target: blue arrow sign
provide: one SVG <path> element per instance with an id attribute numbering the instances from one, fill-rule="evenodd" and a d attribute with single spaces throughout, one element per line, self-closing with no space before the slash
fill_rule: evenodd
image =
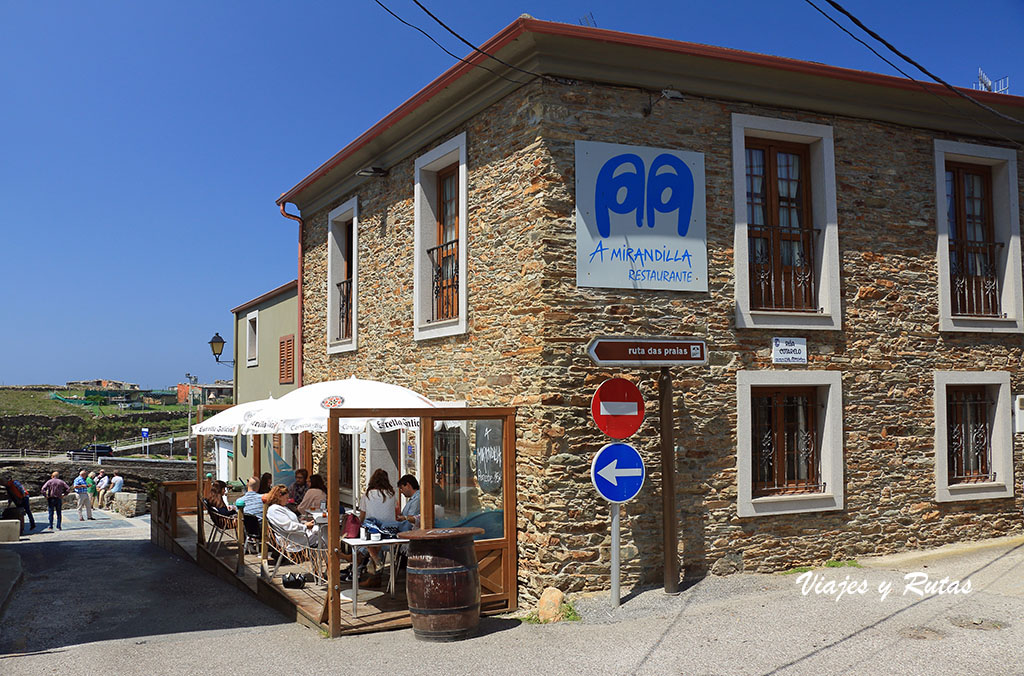
<path id="1" fill-rule="evenodd" d="M 591 478 L 596 489 L 603 498 L 614 503 L 623 503 L 633 499 L 642 488 L 646 473 L 642 458 L 639 453 L 633 446 L 623 443 L 610 443 L 600 449 L 592 461 Z"/>

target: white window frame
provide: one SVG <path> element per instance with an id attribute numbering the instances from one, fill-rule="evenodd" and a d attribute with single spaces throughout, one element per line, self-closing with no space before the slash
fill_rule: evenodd
<path id="1" fill-rule="evenodd" d="M 844 478 L 842 376 L 840 371 L 806 371 L 758 370 L 737 372 L 737 509 L 740 517 L 749 517 L 785 514 L 844 510 Z M 753 448 L 751 433 L 753 423 L 751 397 L 751 388 L 760 386 L 816 387 L 817 391 L 820 465 L 820 476 L 825 484 L 825 492 L 815 493 L 753 497 Z"/>
<path id="2" fill-rule="evenodd" d="M 467 257 L 468 240 L 467 175 L 467 133 L 463 132 L 415 159 L 414 224 L 414 340 L 423 340 L 467 333 Z M 431 308 L 434 301 L 432 290 L 432 266 L 425 251 L 436 242 L 437 173 L 458 162 L 459 199 L 458 230 L 459 245 L 458 258 L 459 271 L 458 278 L 459 309 L 457 317 L 433 322 L 429 321 Z"/>
<path id="3" fill-rule="evenodd" d="M 980 372 L 952 371 L 935 371 L 934 376 L 935 456 L 935 477 L 936 489 L 935 498 L 937 502 L 949 502 L 1006 498 L 1014 498 L 1012 407 L 1009 373 L 992 371 Z M 948 484 L 948 462 L 947 387 L 951 385 L 982 385 L 992 394 L 994 409 L 991 434 L 991 467 L 997 480 L 991 482 Z"/>
<path id="4" fill-rule="evenodd" d="M 246 315 L 246 367 L 254 367 L 258 366 L 259 348 L 259 314 L 258 310 L 253 310 Z"/>
<path id="5" fill-rule="evenodd" d="M 734 113 L 732 117 L 732 148 L 735 227 L 734 234 L 734 264 L 736 323 L 737 328 L 842 330 L 837 205 L 833 132 L 832 126 Z M 750 310 L 748 230 L 746 196 L 746 141 L 748 137 L 779 140 L 807 145 L 809 151 L 812 200 L 812 227 L 823 230 L 815 242 L 815 283 L 820 311 L 816 313 L 779 310 Z"/>
<path id="6" fill-rule="evenodd" d="M 327 322 L 326 349 L 328 354 L 356 351 L 358 346 L 358 258 L 358 246 L 359 220 L 358 197 L 353 197 L 330 212 L 328 216 L 328 231 L 327 242 L 328 256 L 327 295 Z M 337 334 L 340 317 L 338 310 L 340 299 L 336 284 L 341 281 L 340 276 L 344 266 L 341 244 L 342 230 L 350 220 L 352 231 L 352 283 L 351 336 L 343 341 L 331 338 Z"/>
<path id="7" fill-rule="evenodd" d="M 1019 206 L 1016 151 L 1010 149 L 935 139 L 934 150 L 936 198 L 937 256 L 939 271 L 939 330 L 990 333 L 1024 333 L 1024 294 L 1022 288 Z M 993 232 L 996 240 L 1004 243 L 999 270 L 1002 278 L 1000 304 L 1004 317 L 959 317 L 952 314 L 949 272 L 949 228 L 946 199 L 945 165 L 947 161 L 986 166 L 991 170 Z"/>

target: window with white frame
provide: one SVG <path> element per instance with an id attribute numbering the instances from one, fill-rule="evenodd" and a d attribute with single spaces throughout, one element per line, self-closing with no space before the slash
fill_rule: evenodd
<path id="1" fill-rule="evenodd" d="M 328 218 L 328 264 L 327 353 L 336 353 L 357 350 L 358 324 L 358 223 L 359 219 L 357 198 L 352 198 L 330 212 Z"/>
<path id="2" fill-rule="evenodd" d="M 258 366 L 258 350 L 259 344 L 258 321 L 258 311 L 254 310 L 246 315 L 246 367 L 253 367 Z"/>
<path id="3" fill-rule="evenodd" d="M 735 228 L 734 236 L 736 320 L 738 328 L 792 328 L 838 330 L 841 326 L 839 275 L 838 228 L 833 137 L 831 126 L 741 114 L 732 114 Z"/>
<path id="4" fill-rule="evenodd" d="M 1013 448 L 1011 413 L 1010 375 L 1006 372 L 937 371 L 934 375 L 936 501 L 943 502 L 1014 497 L 1012 460 Z"/>
<path id="5" fill-rule="evenodd" d="M 467 325 L 466 273 L 467 225 L 467 168 L 466 133 L 461 133 L 416 159 L 414 207 L 415 216 L 414 249 L 414 339 L 421 340 L 465 333 Z"/>
<path id="6" fill-rule="evenodd" d="M 841 373 L 836 371 L 740 371 L 737 375 L 737 448 L 738 514 L 742 517 L 792 513 L 841 510 L 844 506 Z"/>
<path id="7" fill-rule="evenodd" d="M 940 331 L 1007 332 L 1024 333 L 1024 297 L 1022 293 L 1016 153 L 1011 149 L 935 140 L 935 169 L 939 280 Z"/>

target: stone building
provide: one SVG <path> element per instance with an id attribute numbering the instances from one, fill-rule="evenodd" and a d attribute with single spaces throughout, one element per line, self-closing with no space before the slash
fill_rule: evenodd
<path id="1" fill-rule="evenodd" d="M 679 552 L 685 573 L 762 571 L 1020 532 L 1022 500 L 1015 486 L 1024 462 L 1013 428 L 1013 394 L 1022 390 L 1024 311 L 1019 233 L 1021 180 L 1018 171 L 1024 128 L 931 85 L 814 63 L 522 18 L 481 47 L 531 75 L 479 58 L 454 66 L 280 197 L 300 211 L 299 338 L 302 383 L 355 376 L 400 384 L 436 399 L 518 408 L 516 456 L 519 596 L 530 599 L 549 583 L 566 590 L 604 588 L 608 578 L 608 505 L 596 497 L 589 476 L 591 456 L 608 440 L 590 421 L 590 396 L 604 379 L 618 375 L 636 382 L 648 401 L 646 422 L 631 440 L 647 459 L 648 481 L 637 499 L 623 506 L 623 569 L 627 583 L 661 579 L 661 513 L 656 370 L 596 367 L 584 349 L 594 336 L 691 336 L 706 342 L 708 363 L 673 369 Z M 1006 115 L 1024 119 L 1024 98 L 970 91 L 976 99 Z M 772 355 L 775 338 L 794 339 L 793 364 Z M 624 265 L 590 270 L 595 254 Z"/>

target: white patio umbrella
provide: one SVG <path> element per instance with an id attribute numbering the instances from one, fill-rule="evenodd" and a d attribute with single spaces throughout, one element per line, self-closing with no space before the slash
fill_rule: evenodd
<path id="1" fill-rule="evenodd" d="M 283 396 L 260 410 L 245 422 L 241 431 L 247 434 L 293 434 L 306 431 L 322 432 L 327 430 L 327 423 L 331 409 L 358 408 L 432 408 L 437 407 L 431 400 L 407 388 L 396 385 L 352 377 L 345 380 L 326 381 L 303 386 Z M 379 431 L 418 427 L 419 419 L 390 418 L 370 420 L 366 418 L 343 418 L 340 422 L 340 431 L 344 434 L 362 433 L 370 422 Z"/>
<path id="2" fill-rule="evenodd" d="M 263 408 L 274 401 L 273 396 L 267 399 L 237 404 L 191 427 L 193 436 L 219 435 L 234 435 L 247 419 Z"/>

